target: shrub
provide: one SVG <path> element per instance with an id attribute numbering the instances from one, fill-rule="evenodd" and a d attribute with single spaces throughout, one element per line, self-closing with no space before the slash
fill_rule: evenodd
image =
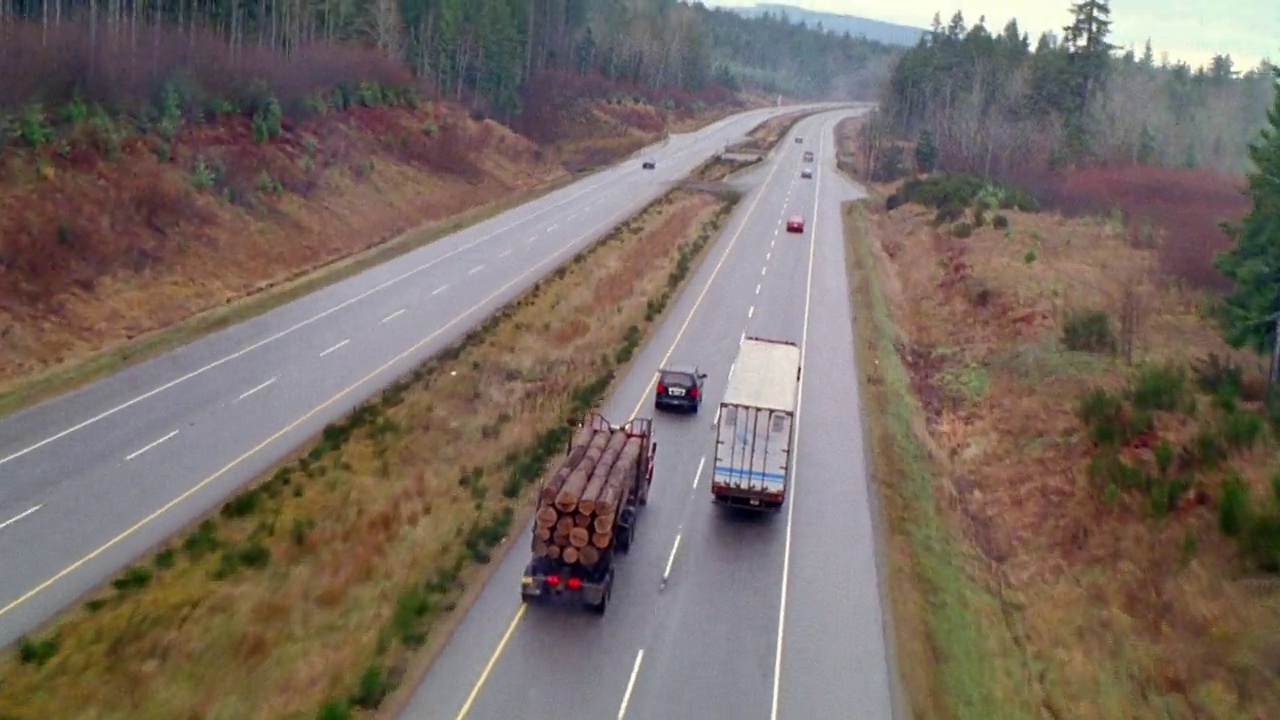
<path id="1" fill-rule="evenodd" d="M 1202 360 L 1192 364 L 1192 368 L 1198 388 L 1219 398 L 1240 398 L 1244 382 L 1243 369 L 1228 358 L 1222 358 L 1216 353 L 1211 353 Z"/>
<path id="2" fill-rule="evenodd" d="M 1201 428 L 1191 441 L 1191 445 L 1188 449 L 1188 455 L 1196 465 L 1204 469 L 1216 469 L 1227 458 L 1227 448 L 1220 435 L 1213 428 Z"/>
<path id="3" fill-rule="evenodd" d="M 1010 225 L 1009 218 L 1005 215 L 997 212 L 992 219 L 992 227 L 1001 230 L 1008 229 Z"/>
<path id="4" fill-rule="evenodd" d="M 352 714 L 349 703 L 345 700 L 331 700 L 323 705 L 316 716 L 317 720 L 351 720 Z"/>
<path id="5" fill-rule="evenodd" d="M 1232 410 L 1224 413 L 1221 426 L 1221 435 L 1226 445 L 1232 449 L 1239 450 L 1250 449 L 1255 446 L 1264 428 L 1264 422 L 1261 417 L 1252 412 L 1239 410 Z"/>
<path id="6" fill-rule="evenodd" d="M 53 637 L 42 639 L 32 639 L 22 635 L 18 642 L 18 653 L 20 661 L 24 664 L 33 664 L 41 667 L 57 654 L 59 647 L 59 641 Z"/>
<path id="7" fill-rule="evenodd" d="M 1249 504 L 1248 489 L 1237 474 L 1232 473 L 1223 483 L 1221 496 L 1218 509 L 1218 522 L 1220 530 L 1226 535 L 1234 537 L 1239 535 L 1245 528 L 1249 520 Z"/>
<path id="8" fill-rule="evenodd" d="M 1062 340 L 1065 347 L 1073 351 L 1093 352 L 1098 353 L 1115 351 L 1116 341 L 1109 316 L 1102 310 L 1086 310 L 1071 313 L 1065 321 Z"/>
<path id="9" fill-rule="evenodd" d="M 951 235 L 956 238 L 962 239 L 966 239 L 972 236 L 974 227 L 969 222 L 961 221 L 952 225 L 950 229 Z"/>
<path id="10" fill-rule="evenodd" d="M 1130 390 L 1131 399 L 1135 407 L 1148 411 L 1157 410 L 1170 411 L 1176 409 L 1181 403 L 1185 395 L 1185 373 L 1181 367 L 1170 364 L 1151 366 L 1142 369 L 1133 380 Z"/>
<path id="11" fill-rule="evenodd" d="M 1080 399 L 1080 404 L 1076 407 L 1075 414 L 1089 430 L 1089 439 L 1097 446 L 1114 447 L 1128 441 L 1136 434 L 1148 428 L 1150 415 L 1134 415 L 1125 413 L 1124 401 L 1119 397 L 1101 388 L 1094 388 Z"/>
<path id="12" fill-rule="evenodd" d="M 1243 548 L 1246 555 L 1258 568 L 1270 573 L 1280 573 L 1280 513 L 1272 512 L 1256 518 L 1249 528 L 1243 543 Z"/>
<path id="13" fill-rule="evenodd" d="M 885 207 L 886 211 L 893 211 L 904 204 L 904 199 L 897 193 L 893 193 L 886 198 Z"/>
<path id="14" fill-rule="evenodd" d="M 947 204 L 939 208 L 933 220 L 934 226 L 940 226 L 944 224 L 958 221 L 965 217 L 965 210 L 963 206 L 955 204 Z"/>
<path id="15" fill-rule="evenodd" d="M 392 691 L 393 686 L 381 668 L 376 665 L 369 665 L 361 675 L 357 689 L 351 700 L 354 705 L 363 709 L 372 710 L 378 708 L 387 695 Z"/>
<path id="16" fill-rule="evenodd" d="M 143 566 L 130 566 L 119 577 L 115 578 L 112 582 L 113 587 L 122 592 L 143 588 L 150 582 L 153 576 L 153 572 L 150 568 Z"/>

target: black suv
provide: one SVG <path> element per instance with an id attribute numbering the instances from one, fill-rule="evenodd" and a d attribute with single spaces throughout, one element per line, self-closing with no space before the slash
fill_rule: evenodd
<path id="1" fill-rule="evenodd" d="M 656 162 L 651 160 L 647 160 L 642 163 L 642 169 L 656 169 Z"/>
<path id="2" fill-rule="evenodd" d="M 678 409 L 689 410 L 696 413 L 700 407 L 703 394 L 704 381 L 707 375 L 694 366 L 670 366 L 660 370 L 655 393 L 655 409 Z"/>

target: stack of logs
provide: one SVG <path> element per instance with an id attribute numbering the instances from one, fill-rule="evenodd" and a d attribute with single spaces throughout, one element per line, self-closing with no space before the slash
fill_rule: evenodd
<path id="1" fill-rule="evenodd" d="M 534 555 L 590 566 L 598 562 L 612 543 L 615 518 L 635 482 L 642 449 L 642 438 L 629 436 L 625 431 L 582 427 L 575 434 L 568 455 L 542 491 L 536 516 L 532 546 Z"/>

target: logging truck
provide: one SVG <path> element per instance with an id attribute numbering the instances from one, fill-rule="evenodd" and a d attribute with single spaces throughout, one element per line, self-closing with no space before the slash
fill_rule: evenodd
<path id="1" fill-rule="evenodd" d="M 650 418 L 636 418 L 618 427 L 596 412 L 586 415 L 572 436 L 563 461 L 540 489 L 532 536 L 532 557 L 522 577 L 521 601 L 554 601 L 585 605 L 601 615 L 605 612 L 614 579 L 616 553 L 626 553 L 633 540 L 639 508 L 647 504 L 656 448 Z"/>
<path id="2" fill-rule="evenodd" d="M 784 504 L 791 466 L 791 456 L 801 369 L 801 349 L 793 342 L 748 337 L 741 345 L 715 420 L 715 460 L 711 484 L 712 502 L 720 505 L 758 510 L 779 511 Z"/>

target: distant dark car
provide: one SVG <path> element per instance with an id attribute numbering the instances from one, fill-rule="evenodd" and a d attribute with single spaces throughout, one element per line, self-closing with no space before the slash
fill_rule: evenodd
<path id="1" fill-rule="evenodd" d="M 803 143 L 803 137 L 801 136 L 796 136 L 795 141 L 798 145 Z"/>
<path id="2" fill-rule="evenodd" d="M 702 401 L 704 382 L 707 375 L 694 366 L 671 366 L 660 370 L 655 392 L 655 409 L 679 409 L 698 412 Z"/>
<path id="3" fill-rule="evenodd" d="M 806 179 L 810 179 L 813 177 L 813 173 L 811 169 L 806 168 L 801 170 L 801 178 Z"/>
<path id="4" fill-rule="evenodd" d="M 656 169 L 656 163 L 651 160 L 645 160 L 642 165 L 643 169 Z"/>
<path id="5" fill-rule="evenodd" d="M 786 229 L 788 233 L 803 233 L 805 224 L 805 220 L 799 216 L 795 216 L 787 220 Z"/>
<path id="6" fill-rule="evenodd" d="M 814 155 L 812 151 L 806 151 L 803 156 L 804 162 L 812 162 L 814 159 Z"/>

